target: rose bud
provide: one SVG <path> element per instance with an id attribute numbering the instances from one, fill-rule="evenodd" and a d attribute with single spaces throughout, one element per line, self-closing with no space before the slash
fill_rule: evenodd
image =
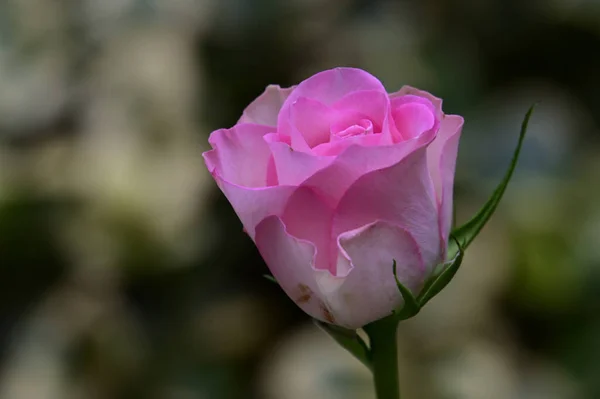
<path id="1" fill-rule="evenodd" d="M 462 116 L 443 114 L 441 100 L 426 92 L 409 87 L 388 95 L 380 81 L 365 71 L 351 68 L 337 68 L 316 74 L 294 87 L 284 89 L 272 85 L 247 107 L 237 124 L 231 128 L 214 131 L 208 139 L 213 149 L 203 154 L 208 168 L 240 219 L 278 283 L 299 307 L 316 319 L 348 328 L 357 328 L 389 315 L 404 304 L 392 271 L 392 263 L 397 261 L 397 279 L 416 296 L 439 264 L 446 261 L 452 217 L 453 186 L 457 150 L 463 122 Z"/>

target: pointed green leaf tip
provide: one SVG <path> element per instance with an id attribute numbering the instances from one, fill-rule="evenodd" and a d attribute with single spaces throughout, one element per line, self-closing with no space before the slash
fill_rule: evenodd
<path id="1" fill-rule="evenodd" d="M 420 310 L 419 304 L 414 296 L 411 291 L 400 282 L 397 276 L 397 264 L 396 260 L 393 260 L 393 273 L 397 286 L 404 301 L 404 305 L 400 311 L 396 313 L 397 320 L 404 320 L 412 317 L 417 314 Z"/>
<path id="2" fill-rule="evenodd" d="M 314 320 L 315 324 L 333 338 L 337 342 L 368 368 L 371 369 L 372 367 L 369 350 L 366 344 L 356 331 L 347 329 L 337 326 L 328 324 L 315 319 Z"/>
<path id="3" fill-rule="evenodd" d="M 535 103 L 529 109 L 522 123 L 519 139 L 510 164 L 508 169 L 503 179 L 497 187 L 487 202 L 472 219 L 453 231 L 452 234 L 456 239 L 463 251 L 464 251 L 478 234 L 492 216 L 498 205 L 514 172 L 521 150 L 526 133 L 529 121 L 536 105 Z"/>

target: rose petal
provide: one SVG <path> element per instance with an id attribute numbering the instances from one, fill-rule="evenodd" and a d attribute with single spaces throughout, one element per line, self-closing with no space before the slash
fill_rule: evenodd
<path id="1" fill-rule="evenodd" d="M 330 141 L 342 140 L 346 138 L 355 136 L 360 135 L 370 135 L 374 133 L 372 120 L 362 118 L 357 121 L 353 121 L 349 123 L 346 121 L 337 121 L 333 123 L 330 127 Z"/>
<path id="2" fill-rule="evenodd" d="M 276 171 L 278 178 L 279 184 L 286 185 L 298 185 L 313 175 L 333 162 L 335 157 L 314 155 L 307 153 L 293 150 L 290 146 L 285 143 L 277 142 L 271 142 L 269 145 L 273 158 Z"/>
<path id="3" fill-rule="evenodd" d="M 289 186 L 276 186 L 260 188 L 250 188 L 236 185 L 224 180 L 217 175 L 213 175 L 217 183 L 237 214 L 249 236 L 254 239 L 256 225 L 269 216 L 282 214 L 289 198 L 295 191 L 297 187 Z"/>
<path id="4" fill-rule="evenodd" d="M 380 91 L 354 91 L 345 96 L 332 105 L 332 109 L 337 110 L 340 114 L 336 120 L 337 123 L 344 123 L 349 126 L 351 122 L 355 123 L 361 119 L 369 119 L 373 124 L 374 128 L 374 132 L 382 132 L 383 127 L 386 126 L 385 120 L 387 116 L 389 107 L 389 100 L 387 94 Z M 348 114 L 349 118 L 344 118 L 344 114 Z"/>
<path id="5" fill-rule="evenodd" d="M 322 321 L 332 323 L 336 321 L 329 307 L 323 300 L 316 279 L 319 272 L 314 270 L 314 264 L 315 248 L 311 243 L 295 238 L 287 232 L 284 224 L 278 217 L 272 216 L 263 220 L 256 228 L 256 244 L 262 256 L 278 283 L 292 300 L 303 310 L 311 316 Z"/>
<path id="6" fill-rule="evenodd" d="M 436 139 L 431 143 L 427 150 L 427 159 L 431 177 L 436 191 L 437 202 L 439 207 L 440 219 L 440 230 L 444 244 L 448 240 L 451 228 L 453 215 L 453 191 L 455 168 L 458 150 L 458 146 L 464 120 L 461 116 L 453 115 L 447 115 L 442 118 Z"/>
<path id="7" fill-rule="evenodd" d="M 403 86 L 399 91 L 389 94 L 389 98 L 393 101 L 398 97 L 407 96 L 417 96 L 429 100 L 434 107 L 436 111 L 436 119 L 440 120 L 443 116 L 442 107 L 442 100 L 439 98 L 434 96 L 428 92 L 409 86 Z"/>
<path id="8" fill-rule="evenodd" d="M 385 124 L 385 119 L 387 115 L 390 103 L 387 94 L 380 91 L 370 90 L 362 90 L 360 91 L 353 91 L 334 103 L 331 107 L 340 112 L 349 113 L 353 112 L 357 113 L 360 119 L 369 119 L 373 124 L 375 132 L 381 132 Z"/>
<path id="9" fill-rule="evenodd" d="M 335 114 L 332 109 L 318 101 L 300 96 L 294 103 L 290 105 L 290 122 L 300 133 L 307 145 L 311 148 L 315 146 L 329 141 L 330 133 L 330 124 L 335 121 Z M 295 142 L 296 137 L 292 134 L 292 147 L 296 147 Z"/>
<path id="10" fill-rule="evenodd" d="M 249 123 L 260 124 L 273 127 L 277 127 L 277 120 L 279 112 L 283 104 L 295 87 L 283 88 L 277 85 L 269 85 L 261 95 L 257 98 L 244 110 L 243 114 L 238 123 Z"/>
<path id="11" fill-rule="evenodd" d="M 435 136 L 436 131 L 430 131 L 417 138 L 392 145 L 382 146 L 373 146 L 351 145 L 340 153 L 331 164 L 317 172 L 305 181 L 303 185 L 314 189 L 331 207 L 335 207 L 346 191 L 358 178 L 367 173 L 393 165 L 399 162 L 405 157 L 431 142 Z"/>
<path id="12" fill-rule="evenodd" d="M 336 68 L 318 73 L 300 83 L 291 95 L 286 99 L 286 104 L 291 104 L 301 97 L 311 98 L 317 100 L 326 105 L 331 105 L 345 96 L 350 93 L 358 91 L 377 91 L 386 94 L 386 90 L 378 79 L 372 75 L 362 70 L 354 68 Z"/>
<path id="13" fill-rule="evenodd" d="M 345 232 L 373 222 L 377 220 L 382 220 L 399 226 L 406 230 L 414 237 L 418 244 L 426 266 L 430 272 L 439 263 L 441 256 L 441 250 L 437 209 L 435 201 L 435 194 L 427 165 L 426 148 L 421 148 L 392 166 L 365 174 L 358 179 L 347 191 L 339 202 L 334 219 L 332 230 L 332 237 L 336 237 Z M 335 273 L 339 275 L 345 271 L 341 270 Z"/>
<path id="14" fill-rule="evenodd" d="M 391 99 L 399 96 L 412 95 L 418 96 L 429 100 L 434 106 L 436 110 L 436 118 L 441 121 L 439 128 L 438 137 L 430 146 L 428 150 L 428 163 L 436 192 L 437 199 L 440 210 L 440 230 L 444 243 L 447 242 L 451 228 L 453 213 L 453 196 L 454 174 L 459 140 L 464 120 L 461 116 L 455 115 L 444 115 L 442 108 L 442 100 L 425 91 L 420 90 L 409 86 L 404 86 L 397 92 L 390 95 Z"/>
<path id="15" fill-rule="evenodd" d="M 348 137 L 322 144 L 314 148 L 313 149 L 313 153 L 320 156 L 325 156 L 332 157 L 340 154 L 349 147 L 358 145 L 363 147 L 384 145 L 384 135 L 380 133 L 376 134 L 372 134 Z"/>
<path id="16" fill-rule="evenodd" d="M 397 260 L 397 276 L 402 283 L 417 295 L 423 284 L 425 272 L 418 245 L 410 233 L 398 226 L 382 221 L 378 221 L 340 235 L 338 249 L 338 258 L 339 268 L 352 269 L 344 279 L 322 274 L 318 277 L 319 286 L 338 324 L 354 329 L 376 320 L 387 316 L 402 305 L 403 301 L 396 284 L 393 273 L 393 260 Z"/>
<path id="17" fill-rule="evenodd" d="M 317 101 L 326 106 L 330 106 L 350 93 L 357 91 L 376 91 L 387 95 L 385 89 L 379 80 L 368 73 L 359 69 L 349 68 L 338 68 L 318 73 L 300 83 L 284 102 L 278 117 L 277 128 L 278 133 L 287 137 L 291 137 L 293 133 L 292 128 L 293 123 L 290 119 L 290 108 L 301 97 Z M 304 151 L 306 149 L 298 147 L 293 143 L 294 149 Z"/>
<path id="18" fill-rule="evenodd" d="M 271 156 L 269 148 L 263 137 L 268 133 L 272 132 L 273 128 L 267 126 L 243 123 L 237 125 L 230 129 L 222 129 L 212 132 L 208 140 L 213 149 L 202 154 L 209 171 L 234 184 L 247 187 L 262 187 L 267 184 L 268 164 Z"/>
<path id="19" fill-rule="evenodd" d="M 410 102 L 398 105 L 392 102 L 392 114 L 395 127 L 404 140 L 412 139 L 429 130 L 434 128 L 436 124 L 435 114 L 431 107 L 417 102 Z M 399 100 L 403 98 L 398 98 Z"/>
<path id="20" fill-rule="evenodd" d="M 331 229 L 333 214 L 333 210 L 325 204 L 313 190 L 301 187 L 292 194 L 288 200 L 285 209 L 281 218 L 287 229 L 288 233 L 299 239 L 312 243 L 316 249 L 315 261 L 314 268 L 320 270 L 327 270 L 331 269 L 331 273 L 335 272 L 335 264 L 330 263 L 330 258 L 329 253 L 330 247 Z"/>

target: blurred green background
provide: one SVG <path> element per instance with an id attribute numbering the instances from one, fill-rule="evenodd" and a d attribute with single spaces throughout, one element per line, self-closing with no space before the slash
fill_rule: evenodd
<path id="1" fill-rule="evenodd" d="M 156 398 L 333 399 L 373 398 L 370 376 L 361 365 L 315 328 L 276 285 L 261 277 L 267 270 L 233 212 L 206 171 L 201 157 L 211 130 L 234 125 L 245 106 L 271 82 L 287 87 L 321 70 L 337 66 L 357 66 L 377 75 L 391 92 L 408 83 L 445 98 L 444 111 L 466 116 L 457 172 L 456 195 L 459 222 L 469 218 L 486 199 L 506 168 L 524 114 L 531 103 L 539 101 L 516 175 L 498 212 L 470 249 L 458 277 L 417 318 L 400 325 L 401 379 L 405 398 L 447 399 L 592 399 L 600 397 L 600 33 L 600 2 L 592 0 L 418 0 L 0 0 L 0 399 Z"/>

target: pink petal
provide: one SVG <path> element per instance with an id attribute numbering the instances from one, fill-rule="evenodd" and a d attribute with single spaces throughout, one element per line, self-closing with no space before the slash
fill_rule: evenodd
<path id="1" fill-rule="evenodd" d="M 349 122 L 350 124 L 346 121 L 337 121 L 330 126 L 331 135 L 330 140 L 333 141 L 337 140 L 341 140 L 345 138 L 354 136 L 359 135 L 370 135 L 374 133 L 373 128 L 373 123 L 368 119 L 359 119 L 361 120 Z"/>
<path id="2" fill-rule="evenodd" d="M 343 233 L 379 220 L 394 224 L 408 231 L 415 239 L 421 251 L 425 264 L 430 272 L 439 262 L 441 257 L 441 249 L 437 208 L 435 201 L 435 194 L 427 165 L 426 148 L 420 148 L 392 166 L 362 175 L 347 191 L 339 202 L 333 222 L 332 237 L 336 237 Z M 335 275 L 343 274 L 345 270 L 338 270 Z"/>
<path id="3" fill-rule="evenodd" d="M 256 228 L 256 244 L 262 256 L 276 280 L 286 293 L 301 309 L 311 316 L 322 321 L 333 323 L 337 322 L 330 309 L 323 299 L 317 283 L 318 272 L 314 270 L 315 247 L 310 243 L 294 237 L 287 232 L 284 224 L 279 218 L 272 216 L 263 220 Z"/>
<path id="4" fill-rule="evenodd" d="M 314 99 L 326 105 L 331 105 L 350 93 L 358 91 L 377 91 L 386 94 L 386 90 L 378 79 L 372 75 L 362 70 L 354 68 L 336 68 L 318 73 L 301 82 L 289 97 L 284 105 L 291 104 L 301 97 Z"/>
<path id="5" fill-rule="evenodd" d="M 278 142 L 269 143 L 279 184 L 284 185 L 298 185 L 313 175 L 333 162 L 334 157 L 314 155 L 307 153 L 293 150 L 287 143 Z"/>
<path id="6" fill-rule="evenodd" d="M 398 97 L 410 95 L 413 96 L 417 96 L 429 100 L 434 107 L 436 111 L 436 119 L 441 119 L 443 115 L 442 108 L 442 100 L 425 91 L 409 86 L 403 86 L 399 91 L 389 94 L 389 98 L 393 101 Z"/>
<path id="7" fill-rule="evenodd" d="M 361 119 L 368 119 L 373 123 L 375 132 L 382 132 L 382 128 L 386 125 L 385 120 L 387 116 L 389 107 L 389 100 L 386 93 L 379 91 L 354 91 L 345 96 L 332 105 L 332 108 L 342 114 L 336 119 L 339 124 L 346 119 L 351 119 L 354 123 Z M 350 118 L 344 118 L 343 114 L 349 114 Z M 350 123 L 346 122 L 347 126 Z"/>
<path id="8" fill-rule="evenodd" d="M 340 154 L 351 146 L 361 146 L 363 147 L 384 145 L 384 135 L 380 133 L 378 134 L 371 134 L 358 136 L 348 137 L 322 144 L 314 148 L 313 149 L 313 153 L 319 156 L 335 156 Z"/>
<path id="9" fill-rule="evenodd" d="M 390 95 L 392 99 L 399 96 L 412 95 L 418 96 L 429 100 L 434 106 L 436 110 L 436 116 L 440 123 L 438 135 L 428 150 L 428 164 L 434 185 L 440 214 L 440 232 L 444 245 L 447 242 L 451 228 L 453 213 L 453 188 L 455 167 L 459 141 L 464 121 L 462 117 L 457 115 L 444 115 L 442 108 L 442 100 L 425 91 L 420 90 L 409 86 L 404 86 L 401 90 Z"/>
<path id="10" fill-rule="evenodd" d="M 299 97 L 294 103 L 290 105 L 290 124 L 299 131 L 306 143 L 310 148 L 323 143 L 329 141 L 330 133 L 330 124 L 335 121 L 335 114 L 329 107 L 315 100 L 303 97 Z M 294 148 L 294 141 L 295 137 L 292 134 L 292 145 Z"/>
<path id="11" fill-rule="evenodd" d="M 217 183 L 237 214 L 249 236 L 254 240 L 255 236 L 255 229 L 258 223 L 270 216 L 283 214 L 287 201 L 297 188 L 292 186 L 275 186 L 259 188 L 250 188 L 236 185 L 222 179 L 217 175 L 213 175 Z"/>
<path id="12" fill-rule="evenodd" d="M 224 129 L 213 132 L 208 140 L 214 149 L 203 154 L 207 166 L 220 188 L 228 199 L 250 237 L 254 238 L 256 225 L 269 215 L 282 215 L 288 199 L 297 188 L 283 185 L 277 186 L 265 186 L 269 184 L 275 184 L 277 179 L 269 146 L 264 138 L 273 128 L 267 126 L 248 124 L 239 124 L 230 129 Z"/>
<path id="13" fill-rule="evenodd" d="M 335 273 L 335 264 L 331 264 L 329 256 L 333 210 L 324 203 L 314 191 L 308 188 L 299 188 L 289 198 L 281 219 L 285 224 L 288 232 L 296 238 L 310 242 L 315 246 L 316 251 L 314 268 L 320 270 L 329 270 L 331 267 Z"/>
<path id="14" fill-rule="evenodd" d="M 273 127 L 277 127 L 277 120 L 279 112 L 283 104 L 295 87 L 283 88 L 277 85 L 269 85 L 261 95 L 257 98 L 244 110 L 243 114 L 238 123 L 249 123 L 260 124 Z"/>
<path id="15" fill-rule="evenodd" d="M 335 207 L 350 186 L 360 177 L 370 172 L 397 164 L 408 155 L 425 146 L 434 138 L 436 132 L 430 131 L 417 138 L 392 145 L 380 146 L 372 146 L 352 145 L 343 150 L 330 165 L 320 170 L 305 181 L 303 185 L 314 189 L 331 207 Z"/>
<path id="16" fill-rule="evenodd" d="M 359 69 L 349 68 L 338 68 L 318 73 L 300 83 L 284 102 L 278 116 L 277 129 L 278 133 L 287 137 L 292 137 L 292 147 L 297 150 L 302 151 L 309 151 L 300 142 L 296 143 L 294 141 L 290 109 L 297 101 L 301 97 L 319 102 L 325 106 L 330 106 L 350 93 L 357 91 L 376 91 L 386 95 L 385 89 L 379 80 L 366 72 Z"/>
<path id="17" fill-rule="evenodd" d="M 401 104 L 395 104 L 392 100 L 392 114 L 395 126 L 397 130 L 404 140 L 414 138 L 427 131 L 434 128 L 436 124 L 435 111 L 425 104 L 421 104 L 417 102 L 409 102 Z M 403 98 L 398 98 L 396 99 L 400 100 Z"/>
<path id="18" fill-rule="evenodd" d="M 345 278 L 326 276 L 320 276 L 319 283 L 338 324 L 354 329 L 389 315 L 402 305 L 403 301 L 396 284 L 393 273 L 393 260 L 397 261 L 397 275 L 400 281 L 415 294 L 419 293 L 424 281 L 425 271 L 417 243 L 409 232 L 396 225 L 381 221 L 378 221 L 340 235 L 338 247 L 338 267 L 351 270 Z"/>
<path id="19" fill-rule="evenodd" d="M 212 132 L 208 140 L 213 149 L 202 154 L 209 171 L 234 184 L 247 187 L 261 187 L 267 184 L 267 173 L 269 161 L 271 155 L 269 147 L 263 137 L 268 133 L 272 132 L 273 128 L 267 126 L 243 123 L 237 125 L 230 129 L 222 129 Z"/>
<path id="20" fill-rule="evenodd" d="M 453 215 L 453 191 L 455 168 L 458 150 L 459 141 L 464 121 L 462 117 L 457 115 L 447 115 L 442 118 L 439 130 L 436 138 L 427 149 L 427 157 L 428 165 L 435 189 L 440 215 L 440 228 L 442 239 L 445 244 L 448 240 L 451 228 Z"/>

